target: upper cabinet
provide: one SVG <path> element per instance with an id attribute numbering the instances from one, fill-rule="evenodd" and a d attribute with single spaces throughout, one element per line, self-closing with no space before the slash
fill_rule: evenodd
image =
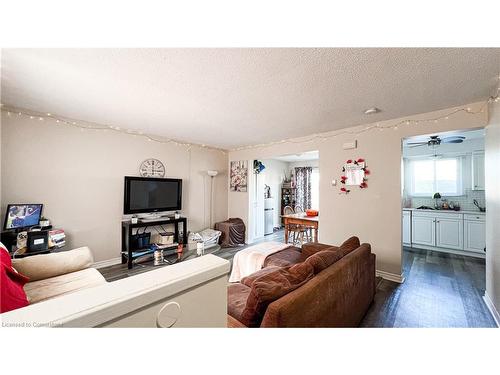
<path id="1" fill-rule="evenodd" d="M 474 151 L 472 155 L 472 190 L 485 190 L 485 160 L 484 151 Z"/>

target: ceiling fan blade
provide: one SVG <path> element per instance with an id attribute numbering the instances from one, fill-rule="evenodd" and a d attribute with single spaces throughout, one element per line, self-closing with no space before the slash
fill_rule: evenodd
<path id="1" fill-rule="evenodd" d="M 422 142 L 412 142 L 406 144 L 408 145 L 425 145 L 429 143 L 426 141 Z"/>
<path id="2" fill-rule="evenodd" d="M 423 143 L 419 144 L 416 143 L 409 146 L 409 148 L 412 148 L 419 147 L 427 145 L 427 143 Z"/>
<path id="3" fill-rule="evenodd" d="M 465 137 L 461 136 L 450 136 L 452 137 L 447 137 L 442 139 L 442 142 L 445 143 L 461 143 L 464 141 Z"/>

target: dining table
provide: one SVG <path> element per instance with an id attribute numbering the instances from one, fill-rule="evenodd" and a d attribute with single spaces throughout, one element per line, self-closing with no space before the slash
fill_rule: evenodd
<path id="1" fill-rule="evenodd" d="M 289 227 L 291 225 L 299 225 L 307 227 L 313 229 L 313 242 L 318 242 L 318 234 L 319 220 L 319 216 L 307 216 L 306 213 L 294 213 L 292 214 L 282 215 L 281 217 L 283 218 L 285 229 L 285 243 L 288 243 Z"/>

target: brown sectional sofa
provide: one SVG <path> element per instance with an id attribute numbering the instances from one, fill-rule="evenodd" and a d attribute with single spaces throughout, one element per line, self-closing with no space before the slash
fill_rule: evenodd
<path id="1" fill-rule="evenodd" d="M 375 255 L 371 253 L 370 244 L 360 244 L 358 237 L 351 237 L 339 247 L 316 243 L 303 244 L 302 248 L 292 247 L 271 255 L 266 259 L 263 269 L 241 280 L 228 286 L 228 327 L 354 327 L 358 326 L 374 298 L 375 292 Z"/>

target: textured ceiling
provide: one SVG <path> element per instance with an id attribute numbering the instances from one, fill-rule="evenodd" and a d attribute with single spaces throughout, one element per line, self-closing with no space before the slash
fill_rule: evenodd
<path id="1" fill-rule="evenodd" d="M 235 147 L 268 142 L 342 128 L 354 125 L 440 109 L 486 99 L 494 91 L 500 68 L 500 49 L 334 49 L 2 49 L 2 102 L 7 105 L 55 114 L 71 118 L 139 130 L 172 138 L 230 149 Z M 383 110 L 379 114 L 367 116 L 362 112 L 373 105 Z"/>

